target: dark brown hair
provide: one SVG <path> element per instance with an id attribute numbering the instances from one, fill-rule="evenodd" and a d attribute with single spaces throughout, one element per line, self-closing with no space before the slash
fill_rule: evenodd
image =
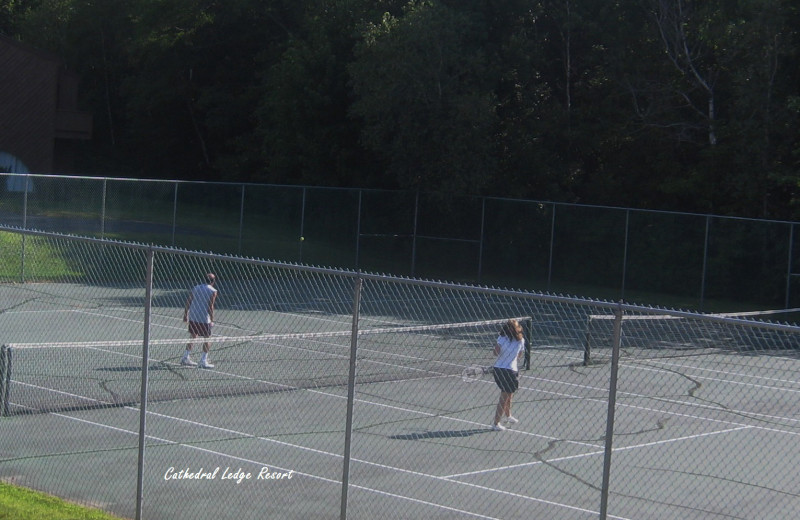
<path id="1" fill-rule="evenodd" d="M 500 332 L 500 334 L 511 339 L 518 340 L 522 340 L 524 336 L 522 328 L 516 319 L 509 319 L 503 326 Z"/>

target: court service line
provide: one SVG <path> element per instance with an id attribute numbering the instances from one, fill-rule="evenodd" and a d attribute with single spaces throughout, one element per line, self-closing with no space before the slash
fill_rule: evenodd
<path id="1" fill-rule="evenodd" d="M 355 458 L 352 461 L 402 473 L 410 474 L 415 476 L 450 482 L 518 497 L 537 502 L 589 513 L 596 514 L 595 512 L 576 507 L 571 505 L 548 501 L 544 499 L 511 493 L 506 491 L 477 485 L 470 483 L 454 481 L 437 476 Z M 336 458 L 342 458 L 343 455 L 327 452 L 292 443 L 268 438 L 217 426 L 149 411 L 147 415 L 151 415 L 227 433 L 255 439 L 285 446 L 303 451 L 307 451 Z M 476 425 L 482 425 L 481 423 L 398 407 L 358 399 L 357 401 L 368 405 L 386 407 L 397 410 L 402 410 L 413 414 L 444 418 L 448 420 Z M 103 424 L 72 417 L 54 412 L 53 415 L 129 433 L 137 436 L 139 433 L 113 427 Z M 158 441 L 214 453 L 216 453 L 206 449 L 166 439 L 162 439 L 148 435 L 147 437 Z M 338 399 L 343 399 L 347 397 L 307 388 L 307 391 L 329 397 L 334 397 Z M 516 433 L 545 438 L 551 441 L 555 438 L 515 430 Z M 385 493 L 380 490 L 364 487 L 359 488 L 380 493 Z M 122 407 L 138 413 L 139 409 L 131 406 Z M 104 401 L 78 396 L 86 400 L 90 400 L 104 404 Z M 595 449 L 596 445 L 581 443 L 574 441 L 566 441 L 590 446 Z M 326 480 L 325 478 L 302 473 L 306 476 Z M 400 496 L 409 500 L 420 501 L 413 498 Z M 221 455 L 230 456 L 236 460 L 236 456 L 220 453 Z M 28 386 L 36 386 L 26 383 L 18 383 Z M 66 392 L 56 391 L 66 395 L 72 395 Z M 620 517 L 610 517 L 625 520 Z"/>
<path id="2" fill-rule="evenodd" d="M 448 479 L 444 477 L 356 458 L 352 458 L 351 461 L 392 471 L 435 480 L 440 480 L 464 486 L 478 488 L 483 490 L 550 505 L 591 514 L 597 514 L 597 512 L 575 506 L 510 492 L 501 489 Z M 187 419 L 154 412 L 147 412 L 163 418 L 187 423 L 191 425 L 217 430 L 229 434 L 237 435 L 305 451 L 309 451 L 338 459 L 343 459 L 343 455 L 329 452 L 287 442 L 216 426 Z M 382 493 L 389 493 L 379 490 L 358 486 L 353 486 L 364 490 Z M 413 498 L 399 495 L 391 495 L 396 497 L 414 501 L 419 501 Z M 620 517 L 609 515 L 609 518 L 620 520 L 630 520 Z M 425 504 L 448 508 L 440 505 L 422 501 Z M 182 443 L 175 444 L 184 446 Z"/>
<path id="3" fill-rule="evenodd" d="M 622 403 L 617 403 L 621 407 L 630 408 L 707 421 L 735 426 L 747 426 L 742 423 L 734 422 L 663 410 Z M 482 423 L 416 410 L 378 403 L 372 401 L 356 400 L 360 402 L 367 403 L 372 405 L 430 417 L 441 417 L 447 420 L 473 425 L 484 426 Z M 595 401 L 601 404 L 606 404 L 605 400 L 577 395 L 538 389 L 532 387 L 522 386 L 527 390 L 550 394 L 565 397 Z M 284 385 L 237 374 L 221 371 L 217 369 L 213 372 L 241 379 L 275 385 L 280 387 L 291 388 Z M 699 405 L 649 396 L 623 392 L 623 394 L 668 402 L 696 408 L 704 408 Z M 539 380 L 596 390 L 597 388 L 554 380 L 535 378 Z M 552 440 L 558 440 L 558 438 L 515 430 L 516 433 Z M 345 397 L 315 389 L 304 389 L 307 391 L 341 399 Z M 564 440 L 568 443 L 587 446 L 594 448 L 598 444 L 569 440 Z M 782 432 L 782 430 L 770 429 L 762 427 L 757 427 L 767 431 L 773 431 Z M 113 352 L 125 356 L 137 358 L 135 355 Z M 300 350 L 309 350 L 298 347 L 291 347 Z M 783 433 L 795 434 L 791 432 L 783 432 Z M 46 390 L 51 390 L 43 387 Z"/>
<path id="4" fill-rule="evenodd" d="M 404 471 L 398 468 L 392 468 L 388 466 L 384 466 L 378 464 L 378 466 L 385 467 L 399 471 Z M 358 460 L 360 462 L 370 464 L 375 464 L 377 463 L 372 463 L 365 461 Z M 671 440 L 669 441 L 660 441 L 657 443 L 670 442 L 674 442 Z M 737 429 L 749 428 L 748 426 L 744 426 Z M 419 411 L 407 410 L 416 413 L 420 413 Z M 430 475 L 429 478 L 436 478 L 438 477 Z M 327 394 L 323 392 L 318 392 L 326 395 L 330 395 L 332 394 Z M 365 401 L 371 404 L 377 404 L 367 401 Z M 448 419 L 458 420 L 459 419 L 449 418 Z M 623 449 L 630 449 L 634 447 L 629 448 L 620 448 Z M 424 475 L 426 474 L 422 474 L 415 473 L 413 474 Z M 295 445 L 289 445 L 291 446 L 300 447 Z M 707 434 L 700 434 L 703 435 L 709 435 Z M 430 415 L 435 415 L 433 414 L 427 414 Z M 467 421 L 461 421 L 464 422 L 469 422 Z M 341 397 L 340 395 L 336 397 Z M 475 422 L 471 424 L 476 424 Z M 365 402 L 360 400 L 358 401 Z M 532 499 L 532 497 L 528 497 Z"/>
<path id="5" fill-rule="evenodd" d="M 341 481 L 274 465 L 267 462 L 253 460 L 227 453 L 150 435 L 146 435 L 146 438 L 160 442 L 206 453 L 256 465 L 267 466 L 283 472 L 291 471 L 295 474 L 332 484 L 341 485 Z M 502 520 L 498 518 L 486 516 L 481 514 L 427 501 L 354 484 L 349 484 L 352 488 L 400 499 L 457 513 L 488 520 Z M 109 429 L 122 433 L 138 436 L 138 432 L 66 415 L 55 413 L 53 415 L 93 426 Z M 261 440 L 270 440 L 248 434 L 241 433 L 241 435 Z M 212 427 L 208 424 L 187 421 L 196 425 Z M 178 418 L 157 414 L 169 419 L 180 420 Z M 124 408 L 138 412 L 138 409 L 131 407 Z M 220 429 L 229 433 L 237 433 L 232 430 Z"/>
<path id="6" fill-rule="evenodd" d="M 352 459 L 353 461 L 386 469 L 411 474 L 416 476 L 449 482 L 462 486 L 472 487 L 491 492 L 557 507 L 592 514 L 598 512 L 574 506 L 510 492 L 485 486 L 445 479 L 437 476 L 376 463 L 359 459 Z M 167 419 L 216 430 L 258 440 L 265 441 L 341 459 L 343 455 L 327 452 L 251 434 L 176 417 L 147 411 L 148 414 Z M 501 520 L 496 518 L 470 511 L 463 510 L 428 501 L 355 484 L 349 484 L 352 488 L 374 493 L 479 518 L 490 520 Z M 237 456 L 236 455 L 150 435 L 145 435 L 148 439 L 198 451 L 229 458 L 233 460 L 271 467 L 284 472 L 291 470 L 276 465 Z M 130 435 L 138 436 L 138 432 L 113 426 L 106 424 L 57 413 L 50 415 Z M 341 485 L 340 481 L 309 473 L 292 470 L 295 474 L 332 484 Z M 609 517 L 618 520 L 630 520 L 623 517 L 609 515 Z M 139 412 L 138 408 L 126 406 L 125 410 Z"/>
<path id="7" fill-rule="evenodd" d="M 371 401 L 356 399 L 356 402 L 366 403 L 371 405 L 405 412 L 430 417 L 440 417 L 451 421 L 463 423 L 473 426 L 487 426 L 483 423 L 466 420 L 439 414 L 379 403 Z M 230 377 L 261 383 L 270 384 L 287 388 L 290 386 L 223 371 L 214 368 L 214 372 Z M 316 389 L 310 388 L 303 388 L 308 392 L 335 398 L 340 399 L 346 399 L 346 397 Z M 517 430 L 518 433 L 548 440 L 559 440 L 558 438 L 529 432 L 524 432 Z M 597 443 L 590 443 L 572 440 L 564 440 L 568 443 L 593 448 L 597 447 Z M 437 375 L 427 377 L 415 378 L 415 382 L 421 379 L 453 378 L 457 378 L 457 376 L 442 374 L 435 374 Z M 313 350 L 308 348 L 292 346 L 294 347 L 287 347 L 294 350 L 307 351 Z M 390 363 L 373 361 L 370 362 L 375 363 L 386 364 L 392 366 Z M 392 353 L 393 356 L 410 357 L 405 355 Z M 288 348 L 276 343 L 275 345 L 282 348 Z"/>
<path id="8" fill-rule="evenodd" d="M 798 380 L 777 378 L 760 375 L 715 369 L 694 365 L 682 364 L 658 360 L 645 360 L 648 364 L 661 365 L 683 369 L 688 369 L 703 372 L 709 372 L 726 375 L 767 381 L 771 383 L 779 383 L 798 384 Z M 771 367 L 756 367 L 758 368 L 774 372 L 782 369 Z M 641 363 L 627 363 L 625 365 L 633 368 L 642 367 Z M 775 387 L 781 390 L 782 387 Z M 788 358 L 779 358 L 782 359 L 790 359 Z M 724 378 L 722 381 L 726 381 Z"/>
<path id="9" fill-rule="evenodd" d="M 800 389 L 794 389 L 777 386 L 773 386 L 766 384 L 742 382 L 699 374 L 690 374 L 695 378 L 738 386 L 754 387 L 765 390 L 784 392 L 795 394 L 800 393 Z M 656 367 L 635 366 L 634 368 L 644 371 L 663 373 L 665 369 L 660 369 Z M 776 380 L 780 382 L 790 382 L 788 381 L 784 381 Z M 689 367 L 684 367 L 682 368 L 686 369 Z"/>
<path id="10" fill-rule="evenodd" d="M 307 321 L 322 322 L 327 324 L 346 325 L 349 327 L 352 323 L 352 317 L 348 317 L 342 316 L 342 319 L 338 320 L 296 312 L 268 311 L 262 311 L 263 313 L 301 318 Z M 223 323 L 215 324 L 215 327 L 236 329 L 235 330 L 258 335 L 259 331 L 247 328 L 236 326 L 227 326 Z M 157 317 L 182 322 L 182 319 L 173 314 L 157 313 L 153 312 L 153 317 Z M 186 327 L 166 324 L 161 324 L 153 323 L 151 319 L 151 326 L 155 326 L 163 328 L 167 328 L 186 331 Z M 218 307 L 215 311 L 215 315 L 224 317 L 225 310 L 231 310 L 235 312 L 242 312 L 235 309 L 230 309 L 223 307 Z M 125 310 L 131 312 L 140 312 L 144 309 L 138 309 L 120 308 L 120 310 Z M 180 315 L 182 308 L 176 308 L 179 312 L 176 314 Z M 142 323 L 142 319 L 137 322 Z"/>
<path id="11" fill-rule="evenodd" d="M 748 426 L 742 423 L 734 422 L 663 410 L 622 403 L 618 403 L 619 407 L 624 407 L 677 416 L 725 424 L 733 426 Z M 356 400 L 373 405 L 431 417 L 436 416 L 449 420 L 474 425 L 483 426 L 482 423 L 451 417 L 378 403 L 371 401 Z M 589 400 L 603 404 L 607 402 L 601 399 L 544 390 L 525 386 L 523 389 L 566 397 Z M 623 394 L 668 402 L 696 408 L 702 408 L 707 406 L 701 406 L 694 403 L 688 403 L 649 396 L 623 392 Z M 242 379 L 270 384 L 283 387 L 289 387 L 280 384 L 218 370 L 213 371 L 221 374 Z M 544 380 L 544 381 L 597 390 L 597 388 L 589 386 L 552 380 Z M 313 389 L 304 389 L 310 392 L 341 399 L 345 397 Z M 553 440 L 559 440 L 554 437 L 540 435 L 530 432 L 523 432 L 519 430 L 514 431 L 518 433 Z M 587 443 L 571 440 L 565 440 L 565 442 L 592 447 L 596 447 L 597 443 Z M 758 426 L 761 430 L 786 433 L 799 435 L 796 433 Z M 298 347 L 291 348 L 302 350 L 309 350 Z M 124 356 L 139 357 L 127 354 L 122 354 Z M 729 410 L 719 409 L 721 411 L 732 412 Z M 46 390 L 51 390 L 43 387 Z"/>
<path id="12" fill-rule="evenodd" d="M 539 465 L 566 461 L 590 457 L 604 455 L 604 449 L 593 452 L 560 457 L 543 461 L 541 460 L 475 471 L 448 475 L 441 477 L 447 479 L 452 479 L 475 475 Z M 617 448 L 612 448 L 612 453 L 627 451 L 676 442 L 729 433 L 754 428 L 750 426 L 740 427 L 692 435 L 670 439 L 667 439 Z"/>
<path id="13" fill-rule="evenodd" d="M 404 408 L 361 400 L 359 398 L 358 402 L 366 403 L 370 405 L 386 407 L 393 409 L 403 410 L 407 412 L 429 416 L 435 416 L 442 417 L 446 419 L 461 422 L 472 424 L 481 424 L 474 422 L 425 412 L 421 412 L 417 410 L 412 410 Z M 387 469 L 408 473 L 418 476 L 436 479 L 442 479 L 443 477 L 421 473 L 376 463 L 359 459 L 354 459 L 354 461 L 369 465 L 373 465 Z M 163 417 L 178 421 L 185 421 L 197 425 L 201 425 L 205 427 L 240 435 L 246 435 L 253 438 L 253 435 L 222 428 L 204 423 L 198 423 L 194 421 L 189 421 L 175 417 L 156 414 L 153 412 L 148 412 L 157 416 L 161 415 Z M 270 442 L 276 443 L 303 450 L 314 451 L 318 453 L 325 454 L 329 456 L 341 458 L 341 455 L 328 453 L 298 445 L 261 437 L 256 437 L 256 438 Z M 315 390 L 309 390 L 310 392 L 338 398 L 344 398 L 343 396 Z M 602 453 L 600 450 L 596 452 L 570 457 L 571 458 L 590 456 Z M 546 503 L 551 503 L 547 501 L 533 497 L 525 497 L 525 498 L 536 501 L 540 501 Z M 666 441 L 660 441 L 650 444 L 656 444 L 668 442 L 673 442 L 673 440 L 668 440 Z M 573 508 L 575 507 L 565 504 L 555 504 L 564 507 Z M 553 462 L 560 460 L 565 460 L 565 458 L 553 459 Z M 495 490 L 493 491 L 505 493 L 503 490 Z M 458 484 L 469 485 L 473 485 L 469 483 L 460 483 Z M 702 436 L 708 434 L 701 434 L 693 437 Z M 134 410 L 137 408 L 125 407 Z M 519 434 L 524 432 L 515 431 Z M 618 450 L 623 450 L 627 448 L 621 448 Z M 534 464 L 532 462 L 526 465 Z M 489 490 L 493 488 L 485 488 Z M 379 490 L 371 490 L 375 492 Z M 581 510 L 579 507 L 575 509 Z M 537 436 L 539 435 L 531 434 Z M 541 436 L 547 438 L 549 437 Z M 595 447 L 595 445 L 590 446 Z"/>
<path id="14" fill-rule="evenodd" d="M 556 458 L 545 461 L 539 461 L 458 474 L 439 476 L 413 471 L 359 459 L 353 459 L 353 461 L 416 476 L 446 481 L 547 504 L 595 514 L 595 512 L 569 505 L 545 500 L 460 481 L 454 479 L 466 476 L 536 465 L 546 462 L 550 463 L 601 455 L 603 451 L 599 450 L 594 452 Z M 149 411 L 147 414 L 190 424 L 285 446 L 341 459 L 341 455 L 286 442 L 267 438 L 199 422 Z M 725 433 L 754 427 L 744 425 L 740 427 L 714 432 L 710 432 L 672 439 L 669 439 L 614 449 L 614 452 L 618 452 Z M 261 463 L 222 452 L 218 452 L 179 442 L 147 435 L 147 437 L 158 441 L 219 455 L 246 462 Z M 438 507 L 448 507 L 409 497 L 406 497 L 362 486 L 353 486 L 356 488 Z M 54 413 L 57 416 L 134 435 L 139 433 L 104 424 Z M 308 477 L 333 483 L 340 483 L 334 480 L 311 474 L 296 472 Z M 328 396 L 343 397 L 323 392 L 313 391 Z M 125 406 L 126 409 L 138 412 L 138 408 Z M 470 421 L 444 417 L 453 420 L 470 423 Z M 377 404 L 369 401 L 357 400 L 372 405 Z M 418 411 L 402 409 L 416 413 L 422 413 Z M 477 515 L 470 512 L 463 512 L 467 514 Z M 620 520 L 621 517 L 609 516 Z"/>
<path id="15" fill-rule="evenodd" d="M 627 369 L 653 371 L 676 370 L 681 369 L 685 371 L 710 372 L 727 376 L 746 378 L 767 381 L 768 383 L 789 384 L 798 384 L 798 380 L 776 378 L 759 375 L 701 367 L 700 366 L 680 363 L 672 363 L 655 359 L 639 360 L 623 360 L 621 359 L 619 363 Z M 800 389 L 796 389 L 780 386 L 770 386 L 767 384 L 740 382 L 723 378 L 714 378 L 710 376 L 692 373 L 692 375 L 698 377 L 702 377 L 709 380 L 741 385 L 746 385 L 773 390 L 800 393 Z M 774 368 L 764 367 L 758 367 L 764 370 L 774 371 Z M 573 357 L 574 361 L 582 361 L 582 358 Z M 664 369 L 659 370 L 657 366 L 664 366 Z"/>
<path id="16" fill-rule="evenodd" d="M 707 409 L 727 413 L 731 413 L 748 416 L 755 416 L 761 414 L 733 409 L 729 409 L 694 403 L 669 399 L 663 397 L 619 391 L 618 396 L 622 395 L 637 398 L 641 398 L 674 404 L 697 409 Z M 723 420 L 660 409 L 646 407 L 624 403 L 618 401 L 616 405 L 620 408 L 630 408 L 652 412 L 724 424 L 732 426 L 749 426 L 745 424 L 728 420 Z M 594 401 L 600 404 L 607 404 L 607 400 L 566 393 L 520 386 L 524 389 L 566 398 Z M 556 384 L 571 386 L 592 390 L 603 391 L 608 389 L 549 379 L 535 378 L 535 379 Z M 800 435 L 800 433 L 759 426 L 752 426 L 765 431 L 778 432 L 793 435 Z M 775 419 L 791 421 L 791 419 L 779 416 Z"/>

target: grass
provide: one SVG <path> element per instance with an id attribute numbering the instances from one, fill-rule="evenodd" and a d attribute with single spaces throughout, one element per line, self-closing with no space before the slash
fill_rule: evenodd
<path id="1" fill-rule="evenodd" d="M 0 520 L 38 520 L 42 519 L 55 520 L 118 520 L 121 518 L 102 511 L 77 505 L 49 495 L 9 484 L 0 482 Z"/>
<path id="2" fill-rule="evenodd" d="M 25 240 L 26 254 L 29 264 L 25 270 L 35 269 L 37 278 L 48 279 L 56 279 L 68 276 L 74 276 L 78 274 L 75 270 L 71 269 L 63 254 L 51 246 L 46 238 L 28 236 Z M 23 278 L 22 261 L 23 235 L 5 232 L 0 232 L 0 280 L 7 281 L 19 281 Z M 32 250 L 36 253 L 31 255 Z"/>

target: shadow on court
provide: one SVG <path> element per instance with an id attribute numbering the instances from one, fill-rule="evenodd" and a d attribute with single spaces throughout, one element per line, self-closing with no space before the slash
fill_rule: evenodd
<path id="1" fill-rule="evenodd" d="M 446 438 L 460 438 L 469 437 L 480 434 L 489 433 L 494 433 L 492 429 L 487 427 L 488 428 L 457 430 L 449 430 L 429 431 L 420 433 L 416 433 L 396 435 L 389 436 L 388 439 L 399 440 L 420 440 Z"/>

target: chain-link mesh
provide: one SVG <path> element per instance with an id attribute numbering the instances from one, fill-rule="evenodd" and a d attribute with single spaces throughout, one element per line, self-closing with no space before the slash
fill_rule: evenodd
<path id="1" fill-rule="evenodd" d="M 658 518 L 789 518 L 798 504 L 789 468 L 798 462 L 794 439 L 800 430 L 796 404 L 799 339 L 797 327 L 759 321 L 764 318 L 785 319 L 786 311 L 704 316 L 664 311 L 658 314 L 634 312 L 621 316 L 613 463 L 611 467 L 610 510 L 621 517 L 637 518 L 637 508 L 647 504 L 659 511 Z M 587 317 L 588 370 L 607 366 L 613 360 L 613 320 L 607 316 Z"/>
<path id="2" fill-rule="evenodd" d="M 7 229 L 0 233 L 0 332 L 0 427 L 14 435 L 0 435 L 0 478 L 129 517 L 302 518 L 706 518 L 711 517 L 782 518 L 791 516 L 799 500 L 792 486 L 798 457 L 793 447 L 798 431 L 797 378 L 800 329 L 743 316 L 713 316 L 530 293 L 465 286 Z M 512 317 L 522 325 L 527 347 L 519 358 L 519 385 L 498 428 L 494 426 L 501 394 L 494 379 L 495 347 L 501 327 Z M 208 272 L 216 274 L 212 336 L 190 339 L 184 317 L 192 287 L 206 284 Z M 208 368 L 199 367 L 206 342 Z"/>
<path id="3" fill-rule="evenodd" d="M 668 212 L 577 205 L 524 200 L 469 197 L 400 191 L 133 179 L 91 178 L 0 173 L 0 221 L 3 225 L 252 257 L 373 272 L 586 295 L 600 298 L 666 304 L 682 308 L 734 310 L 732 301 L 752 309 L 798 306 L 799 241 L 795 238 L 796 223 Z"/>

